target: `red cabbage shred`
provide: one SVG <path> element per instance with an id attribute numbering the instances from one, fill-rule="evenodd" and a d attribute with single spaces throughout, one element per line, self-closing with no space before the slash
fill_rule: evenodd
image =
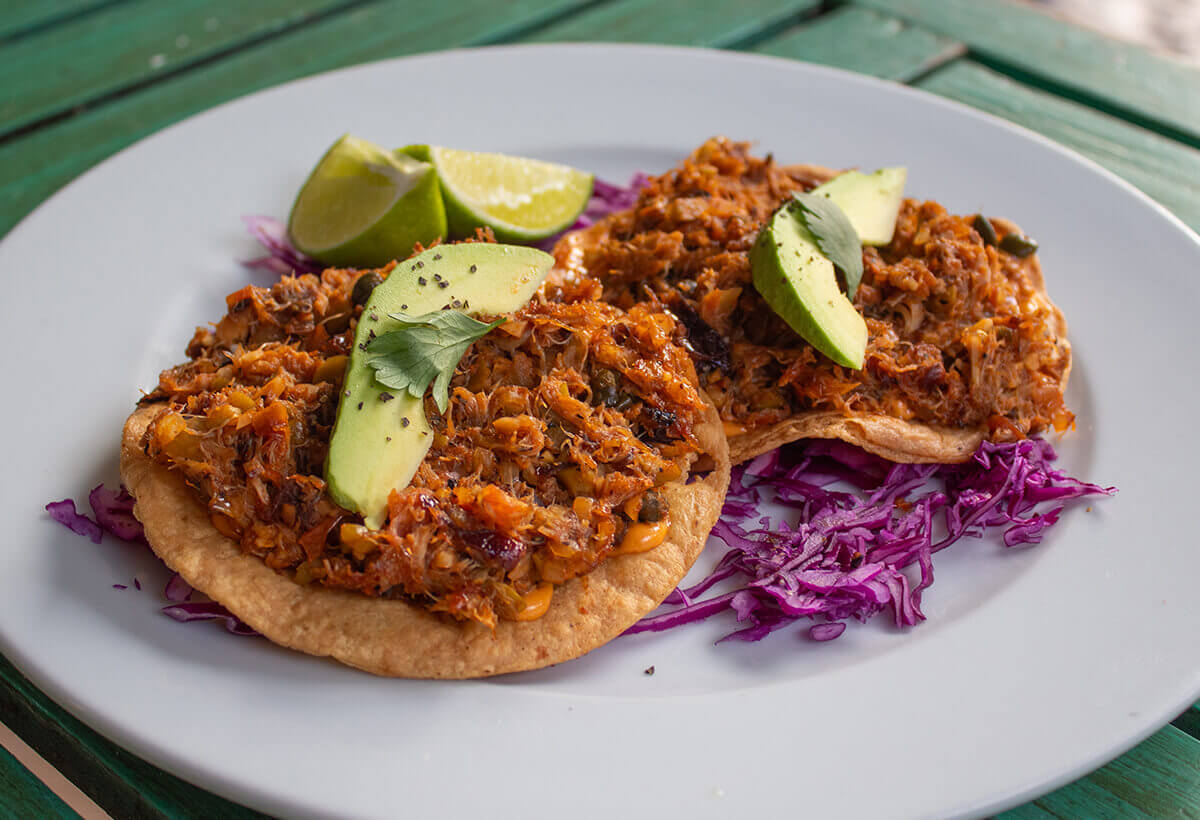
<path id="1" fill-rule="evenodd" d="M 981 537 L 985 532 L 1001 530 L 1007 547 L 1037 543 L 1071 500 L 1094 495 L 1112 495 L 1116 490 L 1079 481 L 1050 466 L 1057 456 L 1049 443 L 1036 439 L 1004 444 L 983 443 L 970 461 L 956 465 L 895 464 L 838 441 L 799 441 L 735 468 L 722 515 L 713 533 L 730 547 L 711 574 L 695 586 L 674 590 L 664 603 L 676 607 L 647 617 L 630 628 L 626 634 L 667 629 L 731 611 L 741 626 L 720 640 L 755 641 L 805 618 L 818 621 L 808 629 L 811 639 L 825 642 L 841 635 L 849 618 L 864 621 L 887 609 L 898 626 L 912 626 L 924 619 L 920 606 L 922 592 L 934 582 L 932 555 L 965 537 Z M 774 521 L 759 512 L 759 502 L 770 499 L 796 513 L 793 521 Z M 853 484 L 860 492 L 845 492 L 827 488 L 836 481 Z M 735 582 L 733 590 L 704 595 L 723 581 Z M 914 566 L 915 583 L 904 569 Z"/>
<path id="2" fill-rule="evenodd" d="M 96 520 L 76 511 L 75 502 L 71 498 L 45 505 L 52 518 L 75 532 L 99 544 L 104 531 L 124 541 L 148 546 L 142 525 L 133 514 L 134 499 L 122 485 L 115 490 L 107 488 L 101 483 L 89 493 L 89 502 Z M 174 573 L 166 584 L 163 595 L 171 603 L 160 611 L 181 622 L 220 620 L 229 632 L 240 635 L 259 634 L 218 603 L 210 601 L 189 601 L 194 589 L 180 576 Z M 120 590 L 129 589 L 127 584 L 113 584 L 111 588 Z M 136 590 L 141 590 L 141 582 L 135 578 L 132 583 Z"/>

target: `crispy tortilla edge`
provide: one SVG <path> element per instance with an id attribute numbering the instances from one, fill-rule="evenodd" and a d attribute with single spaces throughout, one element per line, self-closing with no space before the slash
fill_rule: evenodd
<path id="1" fill-rule="evenodd" d="M 145 429 L 162 405 L 150 405 L 136 410 L 125 422 L 121 451 L 121 476 L 135 500 L 134 514 L 142 523 L 152 550 L 187 582 L 220 603 L 272 642 L 313 655 L 325 656 L 370 673 L 392 677 L 462 679 L 535 669 L 576 658 L 610 641 L 658 605 L 675 588 L 698 557 L 719 514 L 730 476 L 729 450 L 715 408 L 710 405 L 696 435 L 715 463 L 714 470 L 690 483 L 674 482 L 660 487 L 668 502 L 671 517 L 666 541 L 647 553 L 613 556 L 587 576 L 573 580 L 557 589 L 547 615 L 533 622 L 501 621 L 494 632 L 479 624 L 455 622 L 399 600 L 378 599 L 316 585 L 302 586 L 245 552 L 211 525 L 207 511 L 179 474 L 151 460 L 140 446 Z"/>

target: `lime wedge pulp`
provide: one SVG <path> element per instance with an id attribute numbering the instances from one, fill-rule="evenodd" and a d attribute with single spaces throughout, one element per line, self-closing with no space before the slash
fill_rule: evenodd
<path id="1" fill-rule="evenodd" d="M 428 163 L 383 149 L 367 141 L 346 134 L 335 143 L 320 160 L 301 189 L 292 208 L 287 229 L 295 248 L 326 263 L 354 267 L 380 267 L 393 259 L 408 258 L 416 242 L 427 244 L 447 234 L 446 220 L 434 168 Z"/>
<path id="2" fill-rule="evenodd" d="M 477 227 L 489 227 L 501 242 L 532 242 L 547 238 L 571 226 L 590 200 L 594 175 L 567 166 L 501 154 L 465 151 L 426 145 L 410 145 L 397 152 L 432 164 L 437 170 L 451 236 L 469 237 Z"/>

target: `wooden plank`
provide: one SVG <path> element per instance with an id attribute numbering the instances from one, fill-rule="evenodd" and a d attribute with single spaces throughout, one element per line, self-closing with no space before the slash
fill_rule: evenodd
<path id="1" fill-rule="evenodd" d="M 373 59 L 451 47 L 503 41 L 539 23 L 586 4 L 589 0 L 459 0 L 453 3 L 431 3 L 415 7 L 403 0 L 393 0 L 361 8 L 283 34 L 262 45 L 255 46 L 166 79 L 152 86 L 0 145 L 0 237 L 33 207 L 66 182 L 119 149 L 175 121 L 238 96 L 296 78 Z"/>
<path id="2" fill-rule="evenodd" d="M 1050 89 L 1200 146 L 1200 68 L 1061 20 L 1029 5 L 1002 0 L 854 0 L 857 4 L 874 8 L 918 24 L 946 36 L 965 42 L 976 56 L 1023 81 Z"/>
<path id="3" fill-rule="evenodd" d="M 885 15 L 861 8 L 848 7 L 818 17 L 755 46 L 753 50 L 765 54 L 790 58 L 836 67 L 901 82 L 909 82 L 963 53 L 966 49 L 961 44 Z"/>
<path id="4" fill-rule="evenodd" d="M 1200 742 L 1172 726 L 1167 726 L 1130 752 L 1086 778 L 1153 818 L 1200 818 Z"/>
<path id="5" fill-rule="evenodd" d="M 73 811 L 44 784 L 4 748 L 0 748 L 0 794 L 3 798 L 0 802 L 0 820 L 22 820 L 26 818 L 60 818 L 64 820 L 76 820 L 79 816 Z"/>
<path id="6" fill-rule="evenodd" d="M 620 0 L 580 12 L 525 39 L 534 42 L 583 41 L 609 41 L 719 47 L 734 47 L 761 33 L 815 11 L 821 7 L 819 0 L 717 0 L 700 4 L 687 0 Z"/>
<path id="7" fill-rule="evenodd" d="M 302 23 L 306 19 L 348 5 L 352 0 L 257 0 L 251 4 L 240 0 L 174 0 L 170 4 L 152 0 L 133 0 L 15 40 L 0 47 L 0 87 L 7 90 L 0 100 L 0 136 L 7 134 L 96 99 L 174 71 L 247 42 Z"/>
<path id="8" fill-rule="evenodd" d="M 1091 817 L 1118 817 L 1132 820 L 1200 817 L 1200 743 L 1172 726 L 1167 726 L 1123 756 L 1085 777 L 1059 790 L 999 816 L 996 820 L 1039 820 L 1048 816 L 1058 818 Z"/>
<path id="9" fill-rule="evenodd" d="M 1200 702 L 1187 710 L 1172 722 L 1172 725 L 1194 738 L 1200 741 Z"/>
<path id="10" fill-rule="evenodd" d="M 67 713 L 38 690 L 5 659 L 0 656 L 0 711 L 7 725 L 41 756 L 115 818 L 134 818 L 220 817 L 235 820 L 257 820 L 261 815 L 202 790 L 156 768 L 107 740 Z M 22 787 L 11 791 L 12 795 L 32 793 L 36 789 Z M 17 815 L 21 817 L 55 816 L 32 812 Z M 5 794 L 1 781 L 0 794 Z"/>
<path id="11" fill-rule="evenodd" d="M 944 67 L 917 83 L 918 87 L 952 98 L 1018 123 L 1075 149 L 1124 178 L 1167 207 L 1193 228 L 1200 230 L 1200 151 L 1081 105 L 1024 86 L 1000 74 L 968 60 L 960 60 Z"/>
<path id="12" fill-rule="evenodd" d="M 87 12 L 113 2 L 114 0 L 8 0 L 0 5 L 0 40 L 7 39 Z"/>

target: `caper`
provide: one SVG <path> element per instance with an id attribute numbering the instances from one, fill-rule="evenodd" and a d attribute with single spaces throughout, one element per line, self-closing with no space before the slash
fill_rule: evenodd
<path id="1" fill-rule="evenodd" d="M 986 245 L 996 246 L 998 242 L 998 238 L 990 220 L 981 214 L 977 214 L 974 218 L 973 223 L 973 227 L 980 235 Z"/>
<path id="2" fill-rule="evenodd" d="M 383 277 L 377 272 L 371 271 L 361 275 L 355 283 L 352 291 L 351 298 L 354 305 L 359 306 L 364 306 L 370 297 L 374 289 L 383 281 Z"/>
<path id="3" fill-rule="evenodd" d="M 658 493 L 652 491 L 648 491 L 643 495 L 638 520 L 645 523 L 651 523 L 659 521 L 664 517 L 666 510 L 666 504 Z"/>
<path id="4" fill-rule="evenodd" d="M 1018 258 L 1024 258 L 1034 253 L 1038 248 L 1038 243 L 1031 238 L 1017 233 L 1011 233 L 1004 236 L 999 242 L 999 249 L 1005 251 Z"/>

